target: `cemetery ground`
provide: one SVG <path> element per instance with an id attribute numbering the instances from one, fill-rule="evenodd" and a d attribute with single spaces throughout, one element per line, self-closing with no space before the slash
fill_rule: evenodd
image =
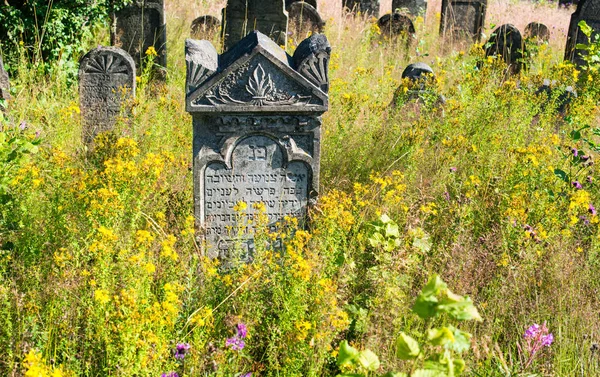
<path id="1" fill-rule="evenodd" d="M 12 69 L 10 102 L 1 122 L 0 149 L 0 374 L 4 376 L 291 376 L 374 376 L 396 371 L 388 376 L 499 376 L 595 376 L 600 374 L 600 257 L 598 160 L 600 148 L 600 76 L 597 64 L 578 69 L 562 60 L 569 12 L 545 3 L 491 3 L 484 33 L 489 37 L 495 23 L 513 22 L 521 31 L 528 22 L 539 21 L 551 27 L 550 43 L 528 45 L 527 69 L 515 76 L 507 76 L 502 61 L 483 57 L 484 45 L 453 44 L 438 37 L 439 15 L 430 7 L 426 20 L 418 17 L 414 42 L 383 40 L 372 20 L 342 15 L 328 0 L 319 4 L 327 24 L 324 30 L 331 44 L 329 111 L 323 115 L 323 128 L 320 195 L 305 230 L 291 218 L 275 232 L 259 227 L 253 263 L 243 263 L 235 253 L 225 266 L 204 256 L 194 230 L 192 168 L 192 121 L 185 109 L 185 68 L 184 45 L 193 18 L 205 14 L 218 15 L 222 2 L 172 2 L 167 4 L 168 74 L 166 83 L 151 80 L 151 69 L 138 71 L 136 97 L 131 99 L 131 114 L 122 114 L 113 132 L 99 134 L 91 150 L 83 146 L 76 64 L 66 60 L 41 70 L 24 61 Z M 410 83 L 399 79 L 406 65 L 416 62 L 429 63 L 436 75 L 419 104 L 409 101 Z M 110 43 L 107 28 L 99 28 L 93 37 L 82 41 L 87 50 Z M 570 85 L 578 92 L 563 115 L 558 111 L 560 99 Z M 537 93 L 545 79 L 554 80 L 550 96 Z M 446 372 L 424 371 L 428 358 L 439 363 Z M 289 52 L 306 36 L 290 35 Z M 249 208 L 242 201 L 236 208 L 241 219 Z M 282 239 L 282 248 L 263 246 Z M 396 106 L 389 106 L 396 91 Z"/>

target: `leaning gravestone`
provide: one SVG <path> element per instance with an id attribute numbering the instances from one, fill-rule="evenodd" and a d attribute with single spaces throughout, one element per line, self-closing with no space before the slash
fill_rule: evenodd
<path id="1" fill-rule="evenodd" d="M 166 67 L 166 30 L 163 0 L 136 0 L 133 4 L 113 13 L 113 28 L 111 32 L 111 45 L 119 47 L 128 52 L 133 59 L 138 69 L 140 68 L 140 64 L 143 60 L 149 47 L 153 46 L 158 55 L 156 63 L 162 67 Z"/>
<path id="2" fill-rule="evenodd" d="M 482 33 L 485 19 L 487 4 L 487 0 L 442 0 L 442 7 L 440 23 L 440 34 L 456 40 L 467 39 L 475 41 L 479 41 Z"/>
<path id="3" fill-rule="evenodd" d="M 406 79 L 410 82 L 410 86 L 405 91 L 405 86 L 401 85 L 395 92 L 391 106 L 395 108 L 400 97 L 404 97 L 408 101 L 424 102 L 423 99 L 429 96 L 436 99 L 435 103 L 438 105 L 442 105 L 446 102 L 444 96 L 437 94 L 432 88 L 431 83 L 435 80 L 435 76 L 434 72 L 430 66 L 424 63 L 413 63 L 406 67 L 402 74 L 402 79 Z"/>
<path id="4" fill-rule="evenodd" d="M 536 43 L 549 41 L 550 37 L 550 32 L 547 26 L 543 24 L 535 22 L 531 22 L 525 27 L 524 36 L 527 39 L 535 41 Z"/>
<path id="5" fill-rule="evenodd" d="M 221 56 L 208 41 L 186 40 L 187 83 L 186 110 L 193 115 L 193 143 L 195 216 L 203 238 L 207 244 L 208 255 L 212 257 L 226 257 L 229 249 L 241 239 L 243 249 L 250 257 L 254 249 L 253 225 L 240 221 L 240 202 L 247 208 L 247 220 L 255 220 L 259 211 L 256 207 L 264 203 L 270 228 L 284 220 L 285 216 L 296 217 L 302 221 L 306 215 L 308 205 L 316 198 L 319 186 L 321 123 L 321 115 L 328 110 L 328 63 L 331 49 L 325 36 L 316 34 L 303 41 L 292 58 L 276 43 L 260 32 L 254 31 Z"/>
<path id="6" fill-rule="evenodd" d="M 317 0 L 285 0 L 285 4 L 286 10 L 290 11 L 289 10 L 290 5 L 297 2 L 304 2 L 312 6 L 316 9 L 318 9 L 318 5 Z"/>
<path id="7" fill-rule="evenodd" d="M 347 9 L 352 12 L 359 12 L 377 17 L 379 13 L 380 4 L 379 6 L 379 0 L 343 0 L 343 7 Z"/>
<path id="8" fill-rule="evenodd" d="M 192 22 L 191 29 L 191 35 L 193 39 L 210 39 L 214 33 L 218 30 L 221 25 L 221 22 L 218 18 L 211 15 L 205 15 L 197 18 Z"/>
<path id="9" fill-rule="evenodd" d="M 383 36 L 390 38 L 399 37 L 403 37 L 407 38 L 407 44 L 414 38 L 415 30 L 414 25 L 409 17 L 398 12 L 394 12 L 393 14 L 384 14 L 378 21 L 378 26 Z"/>
<path id="10" fill-rule="evenodd" d="M 578 65 L 582 65 L 585 63 L 582 57 L 582 51 L 579 51 L 575 48 L 577 44 L 588 44 L 588 39 L 581 31 L 578 25 L 579 22 L 583 20 L 593 29 L 593 36 L 600 34 L 600 0 L 582 0 L 578 5 L 576 11 L 572 14 L 568 34 L 565 55 L 565 60 L 569 60 Z"/>
<path id="11" fill-rule="evenodd" d="M 523 58 L 525 50 L 525 45 L 522 37 L 518 29 L 514 26 L 510 24 L 505 24 L 494 30 L 490 38 L 486 44 L 488 46 L 485 51 L 485 56 L 500 56 L 508 66 L 509 71 L 514 74 L 519 73 L 523 65 Z"/>
<path id="12" fill-rule="evenodd" d="M 315 33 L 320 33 L 325 25 L 325 23 L 315 8 L 306 2 L 294 2 L 287 9 L 290 22 L 289 29 L 296 32 L 296 36 L 299 32 L 308 31 Z"/>
<path id="13" fill-rule="evenodd" d="M 136 74 L 134 61 L 124 50 L 113 47 L 98 47 L 85 55 L 80 62 L 79 75 L 79 83 L 80 105 L 83 129 L 82 134 L 84 142 L 89 145 L 98 133 L 111 130 L 114 126 L 115 122 L 127 100 L 135 96 L 136 84 L 135 80 Z"/>
<path id="14" fill-rule="evenodd" d="M 287 42 L 287 33 L 288 17 L 284 8 L 284 0 L 228 0 L 222 16 L 223 24 L 224 51 L 229 50 L 247 35 L 250 31 L 257 30 L 274 40 L 277 44 L 285 46 Z"/>
<path id="15" fill-rule="evenodd" d="M 8 100 L 10 96 L 9 92 L 10 86 L 8 73 L 7 72 L 4 68 L 2 59 L 0 56 L 0 101 L 4 100 Z"/>
<path id="16" fill-rule="evenodd" d="M 427 4 L 426 0 L 393 0 L 392 5 L 392 12 L 400 11 L 401 12 L 406 12 L 414 17 L 420 15 L 424 16 L 426 12 L 427 8 Z"/>

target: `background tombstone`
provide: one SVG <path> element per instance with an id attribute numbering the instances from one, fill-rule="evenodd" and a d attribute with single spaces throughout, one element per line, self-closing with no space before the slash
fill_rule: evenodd
<path id="1" fill-rule="evenodd" d="M 0 56 L 0 101 L 4 100 L 8 100 L 10 97 L 9 91 L 10 87 L 9 78 L 7 71 L 4 68 L 2 59 Z"/>
<path id="2" fill-rule="evenodd" d="M 211 39 L 214 34 L 219 28 L 221 26 L 221 22 L 218 18 L 211 15 L 205 15 L 197 18 L 192 22 L 191 29 L 191 35 L 193 39 Z"/>
<path id="3" fill-rule="evenodd" d="M 240 215 L 235 205 L 243 201 L 247 206 L 247 220 L 254 219 L 258 210 L 253 206 L 264 202 L 270 227 L 287 216 L 295 216 L 301 220 L 305 218 L 308 206 L 317 196 L 319 185 L 321 128 L 321 116 L 328 108 L 328 64 L 331 50 L 326 37 L 318 33 L 301 42 L 292 58 L 276 43 L 259 32 L 252 32 L 231 49 L 220 56 L 208 41 L 186 40 L 186 60 L 188 68 L 186 98 L 186 110 L 193 115 L 194 140 L 193 138 L 195 216 L 210 257 L 225 257 L 235 238 L 227 229 L 238 229 Z M 243 246 L 250 257 L 254 249 L 251 224 L 241 223 Z"/>
<path id="4" fill-rule="evenodd" d="M 431 83 L 435 80 L 435 76 L 434 72 L 430 66 L 421 62 L 408 65 L 402 73 L 402 79 L 408 79 L 410 82 L 410 86 L 407 92 L 404 91 L 404 85 L 401 85 L 395 92 L 391 106 L 394 107 L 397 105 L 398 99 L 402 96 L 406 97 L 408 101 L 416 101 L 422 103 L 424 98 L 431 95 L 437 98 L 436 103 L 443 105 L 445 102 L 445 98 L 441 95 L 436 94 L 431 88 Z"/>
<path id="5" fill-rule="evenodd" d="M 523 58 L 525 49 L 525 45 L 522 37 L 518 29 L 514 26 L 510 24 L 506 24 L 495 29 L 487 43 L 488 46 L 485 51 L 485 56 L 501 56 L 504 61 L 508 66 L 509 71 L 514 74 L 519 73 L 523 65 Z"/>
<path id="6" fill-rule="evenodd" d="M 119 47 L 129 53 L 133 59 L 138 69 L 145 56 L 147 49 L 153 45 L 158 55 L 156 63 L 163 67 L 166 67 L 166 27 L 164 11 L 164 4 L 163 0 L 136 0 L 133 4 L 113 13 L 113 27 L 111 31 L 111 45 Z"/>
<path id="7" fill-rule="evenodd" d="M 304 2 L 312 6 L 316 9 L 318 9 L 318 5 L 317 0 L 285 0 L 285 5 L 286 9 L 289 9 L 290 5 L 296 2 Z"/>
<path id="8" fill-rule="evenodd" d="M 487 0 L 442 0 L 442 7 L 440 25 L 440 35 L 447 36 L 457 40 L 464 39 L 475 41 L 479 41 L 481 37 L 485 20 L 487 4 Z"/>
<path id="9" fill-rule="evenodd" d="M 85 143 L 91 143 L 98 133 L 110 130 L 114 127 L 115 122 L 127 100 L 135 96 L 136 78 L 135 64 L 132 58 L 123 49 L 112 47 L 98 47 L 85 55 L 80 62 L 79 73 L 79 83 L 80 105 L 83 129 L 82 134 Z"/>
<path id="10" fill-rule="evenodd" d="M 228 0 L 226 8 L 223 9 L 222 19 L 224 24 L 222 28 L 224 40 L 224 51 L 229 50 L 253 30 L 257 30 L 271 38 L 280 45 L 286 46 L 287 42 L 287 33 L 288 17 L 284 8 L 284 0 Z"/>
<path id="11" fill-rule="evenodd" d="M 322 32 L 325 23 L 314 7 L 305 2 L 294 2 L 287 9 L 290 22 L 288 28 L 294 31 L 296 36 L 303 31 L 310 31 L 314 33 L 318 33 Z"/>
<path id="12" fill-rule="evenodd" d="M 542 97 L 545 101 L 542 105 L 542 110 L 545 110 L 548 104 L 552 103 L 557 112 L 562 116 L 565 116 L 573 100 L 577 98 L 577 93 L 572 86 L 561 88 L 556 85 L 556 81 L 550 81 L 549 79 L 545 79 L 542 85 L 538 89 L 535 94 Z"/>
<path id="13" fill-rule="evenodd" d="M 525 27 L 524 34 L 525 38 L 533 40 L 537 43 L 549 41 L 550 37 L 550 32 L 547 26 L 543 24 L 535 22 L 531 22 Z"/>
<path id="14" fill-rule="evenodd" d="M 348 9 L 351 12 L 360 12 L 364 14 L 371 15 L 377 17 L 379 13 L 380 4 L 379 6 L 379 0 L 343 0 L 343 7 Z"/>
<path id="15" fill-rule="evenodd" d="M 569 60 L 578 65 L 584 64 L 584 61 L 581 56 L 582 52 L 575 49 L 576 44 L 588 43 L 588 39 L 581 31 L 578 26 L 578 23 L 583 19 L 593 30 L 593 35 L 600 33 L 600 0 L 582 0 L 578 5 L 576 11 L 572 14 L 567 38 L 567 42 L 565 52 L 565 60 Z"/>
<path id="16" fill-rule="evenodd" d="M 420 15 L 425 16 L 427 8 L 427 2 L 424 0 L 393 0 L 392 5 L 392 13 L 393 13 L 399 10 L 402 13 L 406 12 L 412 16 L 415 17 Z"/>
<path id="17" fill-rule="evenodd" d="M 383 36 L 390 38 L 403 36 L 407 38 L 407 43 L 410 43 L 411 39 L 413 39 L 415 32 L 415 28 L 410 18 L 402 13 L 395 12 L 391 14 L 386 14 L 381 17 L 378 21 L 378 26 Z"/>

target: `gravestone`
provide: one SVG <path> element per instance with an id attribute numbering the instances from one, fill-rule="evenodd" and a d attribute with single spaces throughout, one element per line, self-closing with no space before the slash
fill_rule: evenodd
<path id="1" fill-rule="evenodd" d="M 223 9 L 222 19 L 224 23 L 222 28 L 224 41 L 224 51 L 229 50 L 253 30 L 257 30 L 274 40 L 277 44 L 286 46 L 287 40 L 287 33 L 288 17 L 284 8 L 284 0 L 228 0 L 226 8 Z"/>
<path id="2" fill-rule="evenodd" d="M 304 2 L 312 6 L 316 9 L 318 9 L 318 5 L 317 0 L 285 0 L 285 4 L 286 10 L 290 11 L 289 10 L 290 5 L 297 2 Z"/>
<path id="3" fill-rule="evenodd" d="M 2 59 L 0 56 L 0 100 L 8 100 L 10 97 L 9 91 L 10 87 L 9 78 L 7 71 L 4 68 Z"/>
<path id="4" fill-rule="evenodd" d="M 546 109 L 547 105 L 551 103 L 559 114 L 565 116 L 573 100 L 577 98 L 577 93 L 573 87 L 569 86 L 562 88 L 557 85 L 556 81 L 550 81 L 549 79 L 545 79 L 542 85 L 538 89 L 535 94 L 539 96 L 542 96 L 545 101 L 542 105 L 542 110 Z"/>
<path id="5" fill-rule="evenodd" d="M 442 0 L 442 7 L 440 23 L 440 33 L 442 36 L 449 37 L 456 40 L 464 40 L 462 39 L 472 40 L 476 42 L 480 40 L 482 33 L 485 19 L 487 4 L 487 0 Z"/>
<path id="6" fill-rule="evenodd" d="M 533 40 L 537 42 L 545 42 L 549 41 L 550 37 L 550 32 L 547 26 L 543 24 L 534 22 L 528 24 L 525 28 L 524 35 L 526 39 Z"/>
<path id="7" fill-rule="evenodd" d="M 305 2 L 293 2 L 288 8 L 288 15 L 290 22 L 288 26 L 290 31 L 294 31 L 297 36 L 299 32 L 310 31 L 314 33 L 318 33 L 322 32 L 325 23 L 314 7 Z"/>
<path id="8" fill-rule="evenodd" d="M 127 101 L 135 96 L 136 82 L 136 74 L 134 61 L 124 50 L 114 47 L 98 47 L 85 55 L 80 61 L 79 76 L 80 109 L 82 118 L 82 134 L 84 142 L 89 145 L 98 133 L 111 130 Z"/>
<path id="9" fill-rule="evenodd" d="M 576 11 L 572 14 L 568 33 L 565 54 L 565 60 L 569 60 L 579 66 L 585 63 L 582 57 L 582 51 L 574 49 L 577 44 L 588 44 L 588 39 L 581 31 L 578 26 L 578 23 L 583 20 L 593 29 L 593 35 L 598 35 L 600 32 L 600 0 L 582 0 L 578 5 Z"/>
<path id="10" fill-rule="evenodd" d="M 354 13 L 357 12 L 361 12 L 361 13 L 377 17 L 379 13 L 380 4 L 379 6 L 379 0 L 343 0 L 342 4 L 344 9 L 345 8 L 349 11 Z"/>
<path id="11" fill-rule="evenodd" d="M 221 25 L 221 22 L 218 18 L 211 15 L 205 15 L 197 18 L 192 22 L 191 29 L 191 37 L 194 39 L 210 39 L 214 33 L 218 30 Z"/>
<path id="12" fill-rule="evenodd" d="M 392 5 L 392 13 L 399 11 L 402 13 L 407 13 L 414 17 L 421 15 L 425 16 L 427 8 L 427 4 L 426 0 L 393 0 Z"/>
<path id="13" fill-rule="evenodd" d="M 519 73 L 523 65 L 522 59 L 524 55 L 525 47 L 522 36 L 517 28 L 510 24 L 505 24 L 494 30 L 486 45 L 488 46 L 485 51 L 485 56 L 500 56 L 508 66 L 509 71 L 514 74 Z"/>
<path id="14" fill-rule="evenodd" d="M 442 105 L 445 103 L 445 99 L 442 95 L 438 95 L 432 88 L 431 84 L 435 81 L 435 76 L 434 72 L 430 66 L 424 63 L 419 62 L 408 65 L 402 73 L 402 79 L 408 79 L 410 83 L 407 91 L 405 91 L 405 86 L 401 85 L 395 92 L 391 106 L 396 107 L 399 97 L 404 96 L 409 101 L 415 101 L 422 103 L 427 96 L 435 97 L 437 105 Z"/>
<path id="15" fill-rule="evenodd" d="M 136 0 L 133 4 L 125 7 L 113 13 L 113 26 L 111 32 L 111 45 L 122 48 L 132 57 L 138 69 L 140 68 L 140 63 L 145 59 L 148 48 L 152 46 L 156 51 L 158 56 L 154 63 L 166 68 L 166 29 L 163 0 Z"/>
<path id="16" fill-rule="evenodd" d="M 242 246 L 246 254 L 251 256 L 254 249 L 253 226 L 246 221 L 255 219 L 258 212 L 256 205 L 265 204 L 270 229 L 287 216 L 296 217 L 302 222 L 306 216 L 307 208 L 316 198 L 319 186 L 321 123 L 321 115 L 328 110 L 328 65 L 331 49 L 325 35 L 316 34 L 301 42 L 292 58 L 276 43 L 260 32 L 254 31 L 229 50 L 219 56 L 215 48 L 207 41 L 186 40 L 187 81 L 186 109 L 193 117 L 193 143 L 195 215 L 201 238 L 206 242 L 209 257 L 225 257 L 236 239 L 236 233 L 242 235 Z M 237 205 L 241 202 L 246 204 L 245 217 L 241 216 Z"/>
<path id="17" fill-rule="evenodd" d="M 409 42 L 413 37 L 415 33 L 415 28 L 410 18 L 407 16 L 398 12 L 395 12 L 391 14 L 386 14 L 381 17 L 378 21 L 378 26 L 383 36 L 388 37 L 394 37 L 403 36 L 407 37 L 407 42 Z"/>

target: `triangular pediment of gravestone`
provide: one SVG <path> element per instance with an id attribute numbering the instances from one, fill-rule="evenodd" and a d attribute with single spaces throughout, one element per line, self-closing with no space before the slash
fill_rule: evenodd
<path id="1" fill-rule="evenodd" d="M 187 111 L 196 113 L 201 112 L 211 113 L 216 112 L 234 113 L 257 112 L 297 113 L 326 112 L 328 105 L 328 96 L 314 83 L 291 66 L 294 60 L 276 43 L 260 32 L 254 31 L 244 38 L 230 50 L 218 57 L 218 67 L 214 67 L 217 55 L 214 48 L 201 51 L 206 56 L 202 63 L 208 67 L 191 68 L 191 71 L 204 72 L 198 75 L 198 87 L 188 81 Z"/>

